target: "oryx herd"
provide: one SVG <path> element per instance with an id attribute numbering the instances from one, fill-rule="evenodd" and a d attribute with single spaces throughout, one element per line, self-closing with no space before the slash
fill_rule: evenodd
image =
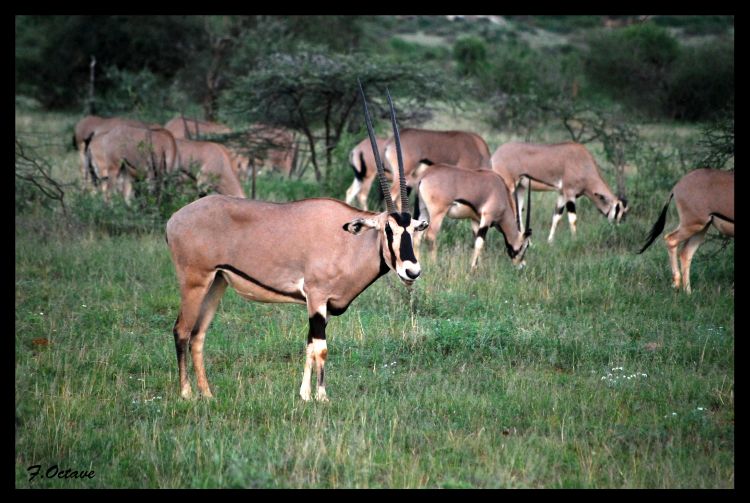
<path id="1" fill-rule="evenodd" d="M 470 219 L 475 239 L 471 267 L 476 270 L 488 231 L 492 226 L 502 234 L 512 264 L 523 267 L 530 239 L 531 190 L 558 192 L 548 242 L 553 242 L 556 228 L 566 209 L 572 235 L 576 232 L 576 199 L 585 195 L 609 221 L 619 223 L 630 208 L 624 198 L 615 195 L 601 175 L 596 160 L 583 145 L 572 142 L 548 145 L 512 142 L 500 146 L 491 156 L 487 142 L 473 132 L 398 128 L 394 106 L 387 91 L 393 137 L 376 137 L 361 82 L 359 88 L 368 135 L 349 154 L 355 177 L 344 199 L 315 198 L 283 203 L 247 200 L 241 184 L 250 166 L 268 164 L 288 175 L 297 151 L 291 132 L 259 124 L 242 133 L 271 142 L 264 157 L 211 141 L 211 135 L 233 134 L 225 125 L 179 116 L 162 126 L 129 119 L 86 116 L 75 127 L 74 142 L 79 151 L 83 184 L 109 199 L 114 190 L 130 201 L 135 178 L 153 183 L 171 171 L 194 180 L 206 192 L 219 193 L 200 198 L 174 213 L 166 224 L 166 238 L 178 279 L 181 303 L 173 331 L 178 363 L 181 397 L 193 395 L 187 372 L 187 353 L 191 355 L 200 395 L 212 397 L 203 362 L 203 346 L 207 328 L 228 285 L 249 301 L 305 304 L 308 312 L 309 328 L 300 397 L 310 401 L 312 369 L 316 371 L 315 399 L 326 402 L 325 369 L 327 350 L 325 331 L 329 318 L 344 313 L 354 299 L 391 269 L 407 287 L 420 277 L 419 246 L 424 231 L 433 263 L 437 258 L 437 238 L 444 218 Z M 723 234 L 734 236 L 734 172 L 700 169 L 686 174 L 674 187 L 640 254 L 664 229 L 669 204 L 674 197 L 680 221 L 678 228 L 665 237 L 675 286 L 690 293 L 690 262 L 711 224 Z M 385 204 L 385 212 L 368 211 L 367 197 L 376 176 Z M 409 212 L 409 191 L 416 192 L 414 211 Z"/>

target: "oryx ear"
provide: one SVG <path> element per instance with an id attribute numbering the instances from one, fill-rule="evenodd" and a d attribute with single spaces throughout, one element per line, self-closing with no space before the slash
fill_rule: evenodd
<path id="1" fill-rule="evenodd" d="M 363 218 L 359 217 L 343 225 L 344 230 L 351 233 L 355 235 L 359 234 L 363 229 L 371 229 L 378 228 L 378 223 L 376 220 Z"/>
<path id="2" fill-rule="evenodd" d="M 415 226 L 415 230 L 418 231 L 422 231 L 426 229 L 429 225 L 429 221 L 423 220 L 417 222 L 420 222 Z"/>

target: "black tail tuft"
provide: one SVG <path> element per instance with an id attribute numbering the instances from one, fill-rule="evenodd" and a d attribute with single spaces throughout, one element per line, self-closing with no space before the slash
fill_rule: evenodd
<path id="1" fill-rule="evenodd" d="M 659 217 L 652 228 L 647 238 L 647 241 L 638 253 L 639 254 L 643 253 L 663 231 L 665 226 L 667 212 L 668 208 L 674 194 L 670 194 L 670 196 L 667 202 L 663 208 L 661 213 Z"/>

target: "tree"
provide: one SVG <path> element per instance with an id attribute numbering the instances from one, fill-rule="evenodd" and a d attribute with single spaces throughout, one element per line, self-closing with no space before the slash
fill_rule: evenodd
<path id="1" fill-rule="evenodd" d="M 328 53 L 319 48 L 302 47 L 295 53 L 276 53 L 261 59 L 255 70 L 238 79 L 225 95 L 222 102 L 228 114 L 242 117 L 244 121 L 263 122 L 299 131 L 307 141 L 316 179 L 322 180 L 316 144 L 316 132 L 321 130 L 326 163 L 326 177 L 330 170 L 332 154 L 348 122 L 361 123 L 357 78 L 361 81 L 366 90 L 373 114 L 381 114 L 384 110 L 385 86 L 389 87 L 394 98 L 400 123 L 407 121 L 425 108 L 427 99 L 452 100 L 450 89 L 442 75 L 423 66 L 417 67 L 404 63 L 395 63 L 376 57 L 359 54 L 342 54 Z"/>

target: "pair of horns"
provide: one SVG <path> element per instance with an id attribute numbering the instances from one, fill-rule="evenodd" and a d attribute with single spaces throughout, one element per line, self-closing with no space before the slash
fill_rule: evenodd
<path id="1" fill-rule="evenodd" d="M 526 177 L 529 181 L 529 186 L 527 190 L 527 196 L 526 215 L 525 228 L 524 235 L 531 235 L 530 220 L 531 183 L 531 179 L 527 175 Z M 516 214 L 517 224 L 520 231 L 520 213 L 518 203 L 518 198 L 517 191 L 518 190 L 514 191 L 514 195 L 516 206 Z"/>
<path id="2" fill-rule="evenodd" d="M 357 79 L 363 104 L 366 124 L 373 151 L 377 169 L 379 183 L 384 196 L 388 213 L 394 213 L 398 211 L 393 202 L 390 192 L 390 187 L 385 177 L 383 164 L 380 158 L 365 95 L 360 79 Z M 402 154 L 400 143 L 400 138 L 395 116 L 395 112 L 389 90 L 386 88 L 388 102 L 390 107 L 390 111 L 398 162 L 400 185 L 400 200 L 401 212 L 408 213 L 408 205 L 407 190 L 404 173 Z"/>

